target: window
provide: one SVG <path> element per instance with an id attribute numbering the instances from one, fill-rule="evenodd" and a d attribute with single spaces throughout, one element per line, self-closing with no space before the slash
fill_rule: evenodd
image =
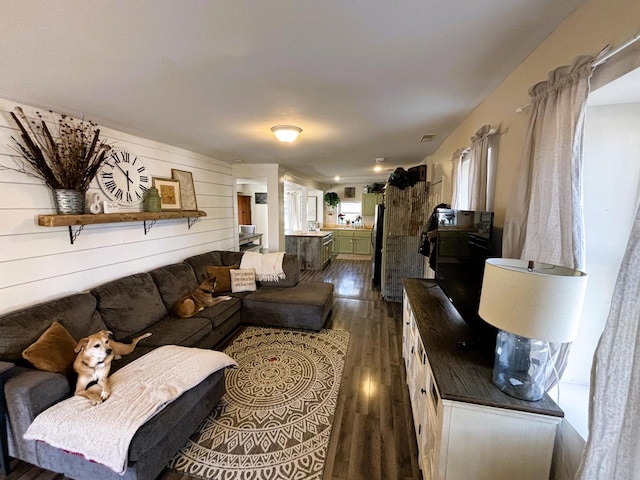
<path id="1" fill-rule="evenodd" d="M 341 218 L 345 221 L 354 222 L 359 217 L 361 217 L 361 202 L 350 202 L 342 201 L 339 205 L 339 218 Z M 340 217 L 341 214 L 344 217 Z"/>

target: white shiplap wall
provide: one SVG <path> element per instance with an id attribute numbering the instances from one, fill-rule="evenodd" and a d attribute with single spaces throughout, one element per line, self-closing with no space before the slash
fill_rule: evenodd
<path id="1" fill-rule="evenodd" d="M 212 250 L 234 250 L 235 235 L 233 183 L 230 165 L 189 151 L 102 127 L 101 133 L 112 145 L 129 150 L 142 158 L 153 177 L 171 177 L 171 168 L 192 171 L 199 210 L 205 211 L 207 216 L 201 218 L 188 230 L 186 219 L 158 221 L 146 236 L 141 222 L 129 222 L 86 226 L 74 244 L 70 245 L 68 227 L 50 228 L 37 226 L 37 215 L 55 213 L 53 198 L 49 189 L 39 180 L 14 172 L 0 169 L 0 314 L 47 300 L 89 289 L 106 282 L 129 274 L 150 270 L 158 266 L 179 262 L 189 256 Z M 19 104 L 0 98 L 0 165 L 12 165 L 11 155 L 16 153 L 9 147 L 11 135 L 17 136 L 17 128 L 9 113 Z M 20 105 L 28 116 L 38 109 L 26 105 Z M 95 179 L 88 193 L 101 192 Z"/>

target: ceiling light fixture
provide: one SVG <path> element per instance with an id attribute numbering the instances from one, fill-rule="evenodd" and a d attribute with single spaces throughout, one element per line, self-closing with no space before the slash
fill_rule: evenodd
<path id="1" fill-rule="evenodd" d="M 374 168 L 374 171 L 378 172 L 382 171 L 382 167 L 380 165 L 376 165 Z"/>
<path id="2" fill-rule="evenodd" d="M 290 143 L 296 140 L 297 136 L 303 131 L 300 127 L 288 125 L 278 125 L 271 128 L 271 130 L 275 135 L 281 142 Z"/>

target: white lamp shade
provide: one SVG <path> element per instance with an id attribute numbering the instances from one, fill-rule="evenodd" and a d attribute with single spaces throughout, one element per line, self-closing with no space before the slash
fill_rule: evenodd
<path id="1" fill-rule="evenodd" d="M 282 142 L 289 143 L 294 141 L 302 131 L 302 129 L 296 126 L 284 125 L 279 125 L 271 128 L 276 137 Z"/>
<path id="2" fill-rule="evenodd" d="M 576 336 L 581 316 L 587 277 L 585 273 L 565 267 L 542 263 L 535 263 L 533 270 L 529 270 L 527 261 L 513 259 L 496 258 L 486 260 L 479 309 L 480 317 L 497 328 L 523 337 L 561 343 L 573 341 Z"/>

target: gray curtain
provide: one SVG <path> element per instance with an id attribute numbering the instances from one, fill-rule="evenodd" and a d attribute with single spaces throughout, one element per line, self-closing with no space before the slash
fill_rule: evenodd
<path id="1" fill-rule="evenodd" d="M 582 462 L 575 478 L 581 480 L 640 480 L 640 301 L 640 208 L 636 213 L 636 217 L 614 290 L 608 319 L 596 350 L 592 367 L 589 415 L 589 434 Z"/>

